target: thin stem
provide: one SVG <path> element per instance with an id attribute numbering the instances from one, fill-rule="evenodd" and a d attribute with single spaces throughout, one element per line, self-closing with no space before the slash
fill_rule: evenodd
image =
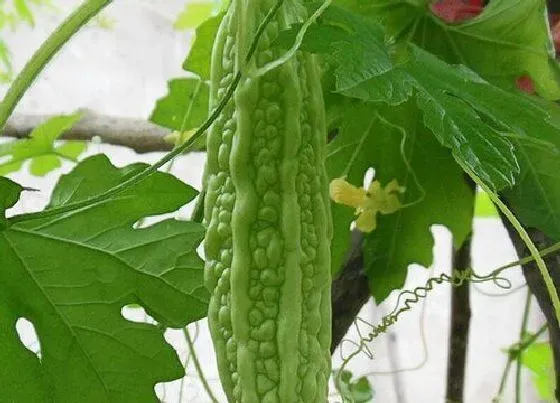
<path id="1" fill-rule="evenodd" d="M 224 97 L 207 119 L 185 143 L 179 146 L 164 156 L 158 161 L 144 170 L 103 193 L 86 200 L 43 211 L 13 216 L 8 220 L 10 224 L 53 216 L 89 207 L 96 204 L 100 204 L 107 201 L 114 196 L 145 179 L 178 155 L 189 149 L 195 142 L 213 123 L 231 99 L 243 76 L 243 70 L 239 70 L 229 87 Z M 248 62 L 257 49 L 258 42 L 268 24 L 283 2 L 283 0 L 278 0 L 274 8 L 271 9 L 259 27 L 246 57 Z M 180 132 L 184 131 L 182 127 Z"/>
<path id="2" fill-rule="evenodd" d="M 502 266 L 494 270 L 493 273 L 499 274 L 500 272 L 510 268 L 526 264 L 535 261 L 535 258 L 532 256 L 527 256 Z M 560 251 L 560 241 L 540 251 L 539 254 L 541 257 L 545 257 L 557 252 Z"/>
<path id="3" fill-rule="evenodd" d="M 341 176 L 345 177 L 348 175 L 353 163 L 359 154 L 361 150 L 366 139 L 370 133 L 371 128 L 372 129 L 373 125 L 377 118 L 377 116 L 373 116 L 370 122 L 369 123 L 367 128 L 362 135 L 358 144 L 347 164 Z"/>
<path id="4" fill-rule="evenodd" d="M 525 340 L 521 342 L 517 348 L 518 351 L 523 351 L 525 350 L 539 338 L 547 329 L 548 325 L 546 323 L 541 326 L 537 332 L 533 334 Z"/>
<path id="5" fill-rule="evenodd" d="M 525 306 L 520 331 L 519 338 L 520 342 L 524 340 L 527 330 L 528 319 L 530 311 L 531 305 L 531 299 L 532 295 L 529 289 L 527 292 Z M 517 403 L 521 403 L 521 371 L 522 357 L 523 351 L 519 351 L 519 354 L 517 358 L 516 366 L 515 401 Z"/>
<path id="6" fill-rule="evenodd" d="M 61 48 L 76 32 L 96 15 L 105 7 L 113 1 L 111 0 L 88 0 L 75 10 L 47 39 L 33 55 L 13 82 L 0 105 L 0 129 L 3 128 L 7 120 L 24 94 L 51 59 Z"/>
<path id="7" fill-rule="evenodd" d="M 510 349 L 507 362 L 502 375 L 498 392 L 496 396 L 492 401 L 494 403 L 500 402 L 506 385 L 510 369 L 512 364 L 515 359 L 519 359 L 520 355 L 546 331 L 548 326 L 545 322 L 537 332 L 529 337 L 525 340 L 520 340 L 519 344 L 514 348 Z"/>
<path id="8" fill-rule="evenodd" d="M 556 325 L 560 325 L 560 300 L 552 278 L 549 273 L 546 264 L 542 258 L 538 249 L 531 239 L 527 232 L 512 212 L 499 198 L 496 193 L 489 188 L 466 164 L 458 159 L 455 159 L 468 175 L 488 194 L 490 198 L 510 222 L 529 250 L 531 255 L 535 260 L 538 268 L 542 277 L 553 306 L 557 323 Z"/>
<path id="9" fill-rule="evenodd" d="M 195 369 L 203 386 L 209 397 L 213 403 L 219 403 L 219 402 L 214 395 L 211 389 L 203 372 L 195 350 L 194 345 L 189 332 L 187 328 L 183 328 L 183 333 L 189 349 Z"/>
<path id="10" fill-rule="evenodd" d="M 495 403 L 501 402 L 501 400 L 507 381 L 508 376 L 510 371 L 513 360 L 512 356 L 510 355 L 509 354 L 506 364 L 502 373 L 499 389 L 495 398 L 492 399 L 492 402 Z"/>
<path id="11" fill-rule="evenodd" d="M 205 194 L 204 185 L 197 197 L 193 211 L 194 211 L 191 220 L 195 222 L 202 222 L 203 216 L 202 218 L 204 202 Z M 192 100 L 184 116 L 182 124 L 182 128 L 186 127 L 186 124 L 190 118 L 192 114 L 193 106 L 200 92 L 202 85 L 202 79 L 197 84 L 197 85 L 193 93 Z M 182 137 L 182 131 L 179 135 L 179 139 L 183 138 Z M 178 141 L 175 146 L 180 145 Z"/>

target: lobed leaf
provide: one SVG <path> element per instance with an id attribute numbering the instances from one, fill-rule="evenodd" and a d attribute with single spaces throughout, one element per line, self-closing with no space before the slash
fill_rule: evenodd
<path id="1" fill-rule="evenodd" d="M 474 69 L 485 79 L 509 89 L 513 89 L 517 78 L 527 75 L 531 77 L 539 94 L 549 99 L 560 99 L 560 69 L 555 57 L 554 47 L 549 31 L 546 9 L 546 2 L 542 0 L 492 0 L 478 16 L 460 24 L 447 23 L 430 11 L 430 0 L 354 0 L 355 7 L 365 14 L 382 21 L 385 25 L 389 34 L 398 40 L 410 41 L 441 58 L 451 64 L 462 64 Z"/>
<path id="2" fill-rule="evenodd" d="M 94 205 L 54 217 L 21 222 L 0 231 L 0 318 L 0 361 L 12 363 L 0 369 L 0 384 L 5 385 L 1 396 L 8 401 L 61 402 L 87 401 L 104 402 L 152 402 L 156 400 L 154 389 L 156 383 L 181 378 L 184 371 L 175 351 L 164 339 L 163 330 L 167 327 L 181 327 L 206 315 L 208 294 L 203 284 L 203 263 L 195 251 L 205 232 L 200 224 L 169 219 L 143 229 L 134 229 L 134 223 L 145 217 L 174 211 L 194 198 L 196 191 L 168 174 L 158 172 L 114 197 Z M 83 161 L 70 173 L 60 178 L 50 202 L 52 207 L 87 199 L 108 189 L 147 165 L 135 164 L 118 169 L 112 166 L 105 156 L 94 156 Z M 40 359 L 21 343 L 15 329 L 17 319 L 24 317 L 34 325 L 40 342 Z M 140 304 L 160 325 L 129 322 L 121 316 L 121 308 L 131 304 Z M 11 186 L 4 206 L 9 206 L 19 190 Z M 0 180 L 0 195 L 7 190 Z"/>
<path id="3" fill-rule="evenodd" d="M 348 177 L 353 184 L 361 184 L 367 168 L 374 168 L 376 177 L 383 185 L 394 179 L 407 188 L 402 201 L 405 206 L 394 213 L 378 217 L 377 229 L 365 235 L 363 247 L 364 257 L 364 268 L 370 280 L 370 290 L 378 303 L 384 300 L 392 290 L 401 288 L 406 278 L 408 265 L 415 263 L 429 267 L 433 259 L 432 249 L 434 243 L 430 228 L 434 224 L 444 224 L 453 234 L 455 247 L 459 247 L 471 230 L 474 200 L 474 193 L 465 181 L 460 167 L 455 163 L 451 154 L 434 139 L 418 119 L 419 111 L 412 101 L 396 109 L 383 110 L 367 104 L 355 104 L 348 114 L 338 136 L 329 146 L 328 170 L 332 178 L 341 174 L 339 161 L 352 161 Z M 338 234 L 347 231 L 352 218 L 352 211 L 337 212 L 337 205 L 334 216 L 334 233 Z M 339 260 L 347 245 L 335 244 L 333 251 Z"/>

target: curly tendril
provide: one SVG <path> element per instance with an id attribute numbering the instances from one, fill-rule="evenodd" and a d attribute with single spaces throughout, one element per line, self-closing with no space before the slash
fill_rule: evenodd
<path id="1" fill-rule="evenodd" d="M 355 349 L 345 357 L 343 351 L 343 347 L 340 351 L 342 361 L 342 366 L 338 372 L 337 377 L 342 372 L 351 360 L 354 357 L 363 352 L 368 358 L 372 359 L 374 355 L 369 346 L 373 340 L 381 334 L 386 333 L 390 327 L 394 325 L 402 314 L 411 310 L 414 305 L 418 303 L 423 299 L 427 297 L 428 293 L 433 290 L 436 285 L 440 285 L 448 282 L 451 286 L 458 287 L 467 282 L 475 284 L 491 281 L 498 287 L 502 289 L 509 290 L 513 287 L 511 281 L 502 275 L 504 271 L 536 260 L 532 255 L 500 267 L 485 275 L 479 275 L 471 268 L 460 270 L 454 270 L 451 275 L 444 273 L 438 276 L 432 277 L 427 280 L 424 286 L 420 286 L 410 290 L 404 290 L 399 293 L 395 307 L 392 312 L 382 318 L 380 323 L 374 326 L 367 322 L 357 318 L 355 322 L 360 341 L 356 342 L 351 340 L 345 339 L 341 342 L 341 348 L 346 344 L 355 345 Z M 539 252 L 541 258 L 560 251 L 560 241 L 551 246 Z M 369 333 L 365 336 L 357 325 L 357 320 L 370 327 Z"/>

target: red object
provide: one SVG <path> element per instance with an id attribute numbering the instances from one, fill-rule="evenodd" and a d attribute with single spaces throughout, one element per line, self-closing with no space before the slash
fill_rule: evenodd
<path id="1" fill-rule="evenodd" d="M 534 94 L 535 92 L 534 83 L 530 76 L 526 75 L 522 75 L 524 76 L 519 77 L 516 81 L 517 86 L 520 90 L 529 94 Z"/>
<path id="2" fill-rule="evenodd" d="M 431 11 L 445 21 L 451 23 L 463 22 L 479 15 L 483 9 L 483 0 L 441 0 L 431 4 Z"/>

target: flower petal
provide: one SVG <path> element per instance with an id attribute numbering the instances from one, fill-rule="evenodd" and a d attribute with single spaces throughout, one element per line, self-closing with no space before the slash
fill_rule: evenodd
<path id="1" fill-rule="evenodd" d="M 376 229 L 376 212 L 371 210 L 366 210 L 359 215 L 356 221 L 356 226 L 360 231 L 365 232 L 370 232 Z"/>
<path id="2" fill-rule="evenodd" d="M 367 201 L 367 196 L 365 190 L 361 188 L 357 188 L 341 178 L 337 178 L 332 180 L 330 184 L 329 189 L 331 199 L 337 203 L 347 205 L 355 208 L 359 208 L 364 206 Z"/>

